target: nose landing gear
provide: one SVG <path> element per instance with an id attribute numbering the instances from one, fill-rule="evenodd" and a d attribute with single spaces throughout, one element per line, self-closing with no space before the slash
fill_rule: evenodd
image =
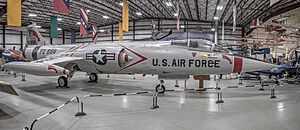
<path id="1" fill-rule="evenodd" d="M 68 85 L 68 79 L 64 76 L 60 76 L 58 79 L 58 87 L 67 87 Z"/>
<path id="2" fill-rule="evenodd" d="M 71 69 L 73 70 L 71 71 L 70 72 L 67 76 L 60 76 L 58 79 L 58 86 L 57 89 L 58 87 L 63 88 L 70 88 L 68 86 L 68 82 L 73 76 L 76 71 L 75 69 Z"/>

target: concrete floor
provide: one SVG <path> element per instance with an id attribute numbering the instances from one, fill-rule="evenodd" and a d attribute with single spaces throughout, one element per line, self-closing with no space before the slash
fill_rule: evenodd
<path id="1" fill-rule="evenodd" d="M 149 109 L 152 105 L 152 94 L 112 97 L 102 97 L 88 98 L 84 100 L 84 110 L 88 116 L 78 117 L 74 116 L 78 109 L 78 104 L 74 102 L 46 117 L 42 119 L 35 124 L 34 129 L 50 130 L 62 130 L 66 129 L 79 130 L 120 130 L 133 130 L 131 129 L 144 130 L 197 130 L 201 129 L 210 130 L 251 130 L 255 129 L 268 130 L 296 130 L 300 129 L 300 89 L 299 85 L 285 85 L 276 90 L 277 99 L 270 99 L 270 88 L 266 86 L 266 91 L 258 91 L 258 87 L 252 88 L 241 87 L 239 88 L 223 88 L 225 104 L 215 104 L 216 98 L 216 94 L 215 90 L 209 90 L 205 92 L 167 92 L 163 95 L 159 95 L 158 100 L 159 109 Z M 146 76 L 136 75 L 135 81 L 132 75 L 110 75 L 110 79 L 105 75 L 100 75 L 99 83 L 88 83 L 88 77 L 82 73 L 77 73 L 68 85 L 72 88 L 55 88 L 58 77 L 41 77 L 26 75 L 26 82 L 22 81 L 19 74 L 17 78 L 0 71 L 0 81 L 10 82 L 16 89 L 20 96 L 16 96 L 0 93 L 0 130 L 20 130 L 26 126 L 30 126 L 34 119 L 50 111 L 75 96 L 81 97 L 88 94 L 97 94 L 102 93 L 107 94 L 123 92 L 153 91 L 158 82 L 156 76 Z M 221 87 L 236 86 L 238 82 L 237 80 L 221 80 Z M 197 88 L 198 82 L 191 79 L 187 83 L 188 88 Z M 169 89 L 174 89 L 174 85 L 175 81 L 166 81 L 165 86 Z M 245 81 L 243 85 L 259 85 L 258 81 Z M 205 82 L 207 87 L 214 87 L 214 80 Z M 183 86 L 183 81 L 180 81 L 178 85 Z"/>

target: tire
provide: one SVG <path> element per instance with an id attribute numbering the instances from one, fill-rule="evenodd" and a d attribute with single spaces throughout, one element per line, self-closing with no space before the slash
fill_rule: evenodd
<path id="1" fill-rule="evenodd" d="M 98 75 L 94 73 L 91 73 L 89 77 L 90 82 L 97 82 L 98 80 Z"/>
<path id="2" fill-rule="evenodd" d="M 165 91 L 165 86 L 163 85 L 158 84 L 156 87 L 156 92 L 160 93 L 164 93 Z"/>
<path id="3" fill-rule="evenodd" d="M 58 83 L 59 87 L 67 87 L 68 85 L 68 81 L 66 77 L 64 76 L 60 76 L 58 79 Z"/>

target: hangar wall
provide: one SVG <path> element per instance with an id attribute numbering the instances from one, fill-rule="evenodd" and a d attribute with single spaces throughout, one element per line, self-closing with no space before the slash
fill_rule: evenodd
<path id="1" fill-rule="evenodd" d="M 8 49 L 13 49 L 14 46 L 15 48 L 15 50 L 20 50 L 21 46 L 26 44 L 26 31 L 23 31 L 23 32 L 11 29 L 6 29 L 5 32 L 5 48 Z M 41 33 L 44 39 L 46 44 L 51 44 L 51 40 L 49 30 L 45 29 L 40 29 L 40 33 Z M 58 31 L 58 38 L 52 38 L 52 44 L 55 45 L 59 44 L 63 44 L 63 33 L 62 31 Z M 66 31 L 65 34 L 65 42 L 66 44 L 71 43 L 70 36 L 71 35 L 70 33 Z M 1 30 L 0 33 L 0 46 L 3 47 L 3 30 Z M 22 40 L 21 39 L 22 36 Z M 20 42 L 22 41 L 22 43 Z"/>
<path id="2" fill-rule="evenodd" d="M 185 31 L 194 32 L 205 31 L 209 31 L 215 26 L 209 23 L 202 23 L 190 21 L 180 21 L 181 29 L 177 31 L 176 26 L 177 21 L 171 20 L 156 20 L 153 22 L 155 26 L 155 31 L 162 30 L 168 30 L 172 29 L 173 32 L 185 32 Z M 129 32 L 124 32 L 123 40 L 134 40 L 146 38 L 150 38 L 152 33 L 151 20 L 138 20 L 140 21 L 130 22 L 129 27 Z M 118 24 L 108 26 L 98 27 L 98 30 L 105 30 L 105 32 L 100 32 L 98 37 L 98 41 L 118 41 Z M 225 34 L 224 38 L 226 43 L 231 43 L 239 37 L 241 37 L 242 31 L 241 27 L 237 27 L 237 31 L 233 33 L 232 30 L 232 26 L 225 26 Z M 91 42 L 92 38 L 92 32 L 90 31 L 86 37 L 77 37 L 76 42 L 79 43 L 87 42 Z M 222 35 L 222 28 L 223 27 L 219 26 L 219 36 L 218 34 L 219 41 L 221 41 Z M 113 34 L 112 36 L 112 32 L 113 30 Z"/>
<path id="3" fill-rule="evenodd" d="M 187 31 L 191 32 L 206 31 L 210 31 L 214 25 L 207 23 L 201 23 L 193 21 L 180 21 L 181 29 L 177 31 L 176 26 L 177 21 L 171 20 L 153 20 L 155 27 L 155 31 L 162 30 L 166 31 L 172 29 L 173 32 L 186 32 Z M 135 40 L 147 38 L 150 38 L 152 34 L 152 26 L 151 28 L 152 20 L 138 20 L 140 21 L 130 22 L 129 27 L 130 32 L 124 32 L 124 38 L 123 36 L 124 41 L 129 40 Z M 20 49 L 22 44 L 24 46 L 26 42 L 26 31 L 23 32 L 22 43 L 21 42 L 21 33 L 22 32 L 10 29 L 5 29 L 5 48 L 12 49 L 15 45 L 15 49 L 18 50 Z M 98 41 L 101 42 L 114 41 L 118 41 L 118 24 L 113 24 L 115 25 L 110 25 L 106 26 L 98 27 L 98 30 L 105 30 L 105 32 L 99 32 Z M 241 37 L 242 32 L 241 28 L 238 27 L 236 32 L 232 32 L 232 26 L 225 26 L 225 36 L 224 34 L 225 43 L 232 43 L 239 37 Z M 90 30 L 87 37 L 80 37 L 78 31 L 76 34 L 76 43 L 92 42 L 92 33 Z M 51 44 L 50 32 L 49 29 L 40 29 L 40 31 L 45 40 L 46 44 Z M 52 44 L 55 45 L 59 44 L 63 44 L 63 31 L 58 31 L 58 38 L 52 38 Z M 71 44 L 71 32 L 65 31 L 65 44 Z M 222 33 L 222 28 L 220 25 L 218 31 L 218 38 L 221 43 Z M 0 33 L 0 46 L 3 47 L 3 29 Z"/>

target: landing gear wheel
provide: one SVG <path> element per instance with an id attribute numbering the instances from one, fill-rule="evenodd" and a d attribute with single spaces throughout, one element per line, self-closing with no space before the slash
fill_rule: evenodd
<path id="1" fill-rule="evenodd" d="M 159 83 L 156 87 L 156 92 L 160 93 L 164 93 L 165 91 L 165 86 L 160 84 Z"/>
<path id="2" fill-rule="evenodd" d="M 98 80 L 98 75 L 94 73 L 91 73 L 89 77 L 90 82 L 97 82 Z"/>
<path id="3" fill-rule="evenodd" d="M 59 87 L 67 87 L 68 85 L 68 81 L 66 77 L 64 76 L 60 76 L 58 79 L 58 83 Z"/>

